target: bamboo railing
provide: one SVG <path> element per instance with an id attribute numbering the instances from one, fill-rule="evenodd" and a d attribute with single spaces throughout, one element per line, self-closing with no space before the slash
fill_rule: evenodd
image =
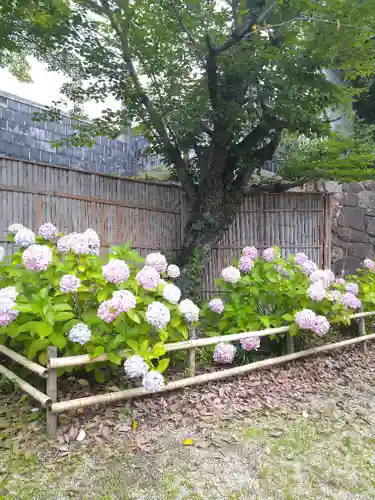
<path id="1" fill-rule="evenodd" d="M 194 329 L 190 329 L 189 340 L 165 345 L 167 352 L 182 350 L 188 350 L 188 369 L 189 377 L 171 382 L 158 392 L 170 391 L 239 375 L 260 369 L 278 365 L 304 357 L 360 343 L 362 352 L 367 352 L 367 341 L 375 339 L 375 333 L 366 336 L 365 327 L 365 317 L 375 316 L 375 311 L 357 313 L 350 316 L 350 319 L 359 319 L 359 336 L 338 342 L 320 346 L 294 353 L 293 337 L 290 335 L 288 326 L 214 337 L 196 339 Z M 56 369 L 64 367 L 82 366 L 86 364 L 105 361 L 109 358 L 105 354 L 96 358 L 85 355 L 58 358 L 57 348 L 52 346 L 48 348 L 48 366 L 44 367 L 32 361 L 4 346 L 0 346 L 0 353 L 36 374 L 40 377 L 46 379 L 46 395 L 37 389 L 4 366 L 0 364 L 0 374 L 13 382 L 47 409 L 47 433 L 53 437 L 57 431 L 57 418 L 59 413 L 70 410 L 95 405 L 130 399 L 148 395 L 152 393 L 142 388 L 138 388 L 58 402 L 58 381 Z M 286 333 L 287 337 L 287 355 L 251 363 L 206 374 L 195 375 L 195 352 L 196 348 L 252 337 L 261 337 Z"/>

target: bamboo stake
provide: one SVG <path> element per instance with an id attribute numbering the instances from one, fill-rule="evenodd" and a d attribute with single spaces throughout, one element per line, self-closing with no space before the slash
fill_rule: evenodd
<path id="1" fill-rule="evenodd" d="M 195 376 L 196 370 L 196 348 L 192 348 L 188 350 L 188 372 L 190 377 L 191 377 Z M 189 329 L 189 339 L 192 341 L 196 339 L 196 331 L 194 326 L 190 324 Z"/>
<path id="2" fill-rule="evenodd" d="M 50 398 L 24 380 L 14 373 L 2 365 L 0 363 L 0 373 L 5 377 L 10 380 L 22 390 L 41 403 L 42 406 L 45 407 L 51 402 Z"/>
<path id="3" fill-rule="evenodd" d="M 358 323 L 358 333 L 359 337 L 364 336 L 366 336 L 365 320 L 364 317 L 360 317 Z M 368 346 L 366 341 L 364 341 L 364 342 L 360 344 L 360 349 L 363 354 L 367 354 L 368 350 Z"/>
<path id="4" fill-rule="evenodd" d="M 0 345 L 0 352 L 9 358 L 33 372 L 37 374 L 43 378 L 47 378 L 48 369 L 30 360 L 3 345 Z"/>
<path id="5" fill-rule="evenodd" d="M 273 328 L 271 328 L 259 331 L 246 332 L 235 334 L 220 336 L 203 338 L 167 344 L 165 344 L 165 348 L 166 352 L 171 352 L 181 350 L 192 349 L 195 347 L 202 347 L 216 344 L 222 342 L 227 342 L 252 337 L 260 337 L 289 332 L 289 326 Z M 107 353 L 95 358 L 91 358 L 89 354 L 85 355 L 82 355 L 58 358 L 51 359 L 48 367 L 57 368 L 77 366 L 105 361 L 109 360 L 108 359 Z M 363 312 L 354 314 L 350 316 L 350 319 L 357 319 L 363 317 L 367 317 L 375 315 L 375 311 L 368 312 Z M 123 356 L 123 350 L 118 353 Z"/>
<path id="6" fill-rule="evenodd" d="M 55 403 L 57 400 L 57 376 L 56 369 L 50 368 L 48 372 L 47 385 L 47 394 L 52 402 Z M 55 436 L 57 432 L 57 421 L 58 415 L 52 411 L 50 407 L 47 410 L 47 419 L 46 423 L 47 429 L 47 434 L 50 436 Z M 57 348 L 54 346 L 48 346 L 48 363 L 52 359 L 57 358 Z"/>
<path id="7" fill-rule="evenodd" d="M 291 335 L 289 331 L 286 334 L 286 335 L 287 353 L 289 354 L 294 353 L 295 349 L 294 344 L 294 337 Z"/>
<path id="8" fill-rule="evenodd" d="M 158 393 L 175 390 L 191 386 L 218 380 L 247 373 L 258 369 L 265 368 L 281 364 L 297 359 L 311 355 L 362 342 L 365 340 L 375 339 L 375 333 L 364 337 L 359 337 L 321 346 L 275 358 L 272 358 L 216 372 L 196 376 L 171 382 L 166 385 L 162 390 L 154 392 L 138 388 L 82 398 L 54 403 L 51 406 L 52 411 L 57 413 L 98 404 L 103 404 Z"/>

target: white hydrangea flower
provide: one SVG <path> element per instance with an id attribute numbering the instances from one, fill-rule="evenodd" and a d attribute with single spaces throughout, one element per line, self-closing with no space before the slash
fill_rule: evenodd
<path id="1" fill-rule="evenodd" d="M 164 299 L 173 304 L 177 304 L 179 301 L 181 297 L 181 291 L 176 285 L 172 284 L 167 284 L 163 287 L 163 291 L 162 294 Z"/>
<path id="2" fill-rule="evenodd" d="M 5 249 L 2 247 L 0 247 L 0 263 L 4 260 L 6 253 L 5 254 Z"/>
<path id="3" fill-rule="evenodd" d="M 222 270 L 221 275 L 222 279 L 227 282 L 230 283 L 234 284 L 238 282 L 238 281 L 241 277 L 240 271 L 236 268 L 233 266 L 228 266 Z"/>
<path id="4" fill-rule="evenodd" d="M 178 266 L 173 264 L 170 264 L 167 269 L 167 276 L 173 279 L 178 278 L 180 275 L 180 270 Z"/>
<path id="5" fill-rule="evenodd" d="M 130 378 L 143 377 L 149 371 L 149 367 L 142 357 L 138 355 L 133 355 L 127 359 L 124 364 L 124 368 L 126 373 Z"/>
<path id="6" fill-rule="evenodd" d="M 23 225 L 18 223 L 13 223 L 15 224 L 11 224 L 8 228 L 8 232 L 15 233 L 16 233 L 20 230 L 24 228 L 24 226 Z"/>
<path id="7" fill-rule="evenodd" d="M 10 287 L 1 288 L 0 291 L 0 301 L 2 301 L 4 299 L 10 299 L 13 301 L 15 301 L 18 295 L 18 293 L 16 290 L 15 286 L 8 286 Z"/>
<path id="8" fill-rule="evenodd" d="M 151 391 L 155 392 L 163 389 L 165 386 L 163 375 L 159 372 L 155 370 L 151 370 L 153 371 L 150 371 L 144 376 L 142 384 L 145 390 Z"/>
<path id="9" fill-rule="evenodd" d="M 33 231 L 27 228 L 23 228 L 18 231 L 17 232 L 15 236 L 15 243 L 20 246 L 23 247 L 27 247 L 31 245 L 35 244 L 35 235 Z"/>
<path id="10" fill-rule="evenodd" d="M 180 311 L 184 316 L 186 321 L 190 322 L 194 322 L 198 321 L 199 317 L 199 307 L 194 304 L 190 299 L 186 299 L 180 302 L 179 307 Z"/>
<path id="11" fill-rule="evenodd" d="M 170 319 L 170 312 L 168 308 L 163 304 L 159 302 L 155 301 L 149 305 L 146 312 L 146 319 L 149 324 L 156 328 L 160 329 L 165 327 L 169 323 Z"/>
<path id="12" fill-rule="evenodd" d="M 69 338 L 72 342 L 76 342 L 82 345 L 83 345 L 90 341 L 91 337 L 91 331 L 88 327 L 88 326 L 83 323 L 79 323 L 72 327 L 68 334 Z"/>

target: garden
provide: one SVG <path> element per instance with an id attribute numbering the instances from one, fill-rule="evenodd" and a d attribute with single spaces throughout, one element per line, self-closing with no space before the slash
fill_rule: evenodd
<path id="1" fill-rule="evenodd" d="M 217 281 L 217 294 L 208 301 L 193 302 L 189 297 L 183 297 L 179 285 L 180 271 L 177 265 L 168 263 L 166 257 L 160 253 L 150 253 L 144 259 L 128 245 L 114 247 L 105 256 L 101 252 L 99 235 L 90 228 L 82 233 L 61 234 L 51 222 L 41 225 L 36 233 L 16 223 L 9 227 L 9 241 L 16 251 L 8 257 L 1 251 L 0 330 L 1 353 L 16 362 L 47 379 L 47 396 L 36 388 L 36 396 L 29 383 L 5 366 L 1 366 L 1 373 L 22 387 L 45 407 L 52 420 L 50 435 L 56 432 L 57 413 L 85 406 L 142 396 L 239 374 L 249 370 L 273 365 L 327 349 L 357 343 L 357 326 L 352 327 L 353 318 L 361 318 L 360 335 L 365 334 L 363 317 L 371 315 L 375 296 L 375 262 L 367 258 L 355 275 L 336 277 L 330 269 L 322 270 L 302 252 L 284 259 L 276 246 L 259 251 L 254 247 L 245 247 L 239 259 L 223 269 Z M 61 385 L 75 374 L 84 386 L 95 381 L 96 392 L 104 384 L 115 380 L 120 390 L 107 394 L 99 394 L 71 401 L 57 401 L 57 376 Z M 189 378 L 184 377 L 186 369 L 186 349 Z M 327 344 L 330 340 L 335 340 L 336 344 Z"/>

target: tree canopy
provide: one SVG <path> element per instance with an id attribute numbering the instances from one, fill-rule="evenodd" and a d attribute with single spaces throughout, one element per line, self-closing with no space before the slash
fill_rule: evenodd
<path id="1" fill-rule="evenodd" d="M 231 0 L 74 0 L 63 30 L 55 32 L 50 48 L 43 43 L 31 48 L 54 69 L 62 70 L 71 77 L 71 83 L 64 85 L 64 93 L 77 104 L 91 98 L 100 102 L 110 94 L 123 103 L 121 111 L 107 110 L 90 125 L 80 126 L 72 140 L 75 144 L 86 143 L 95 135 L 117 136 L 128 126 L 135 123 L 138 131 L 145 135 L 151 146 L 174 170 L 193 206 L 192 216 L 186 228 L 182 263 L 186 262 L 197 248 L 204 256 L 230 224 L 246 192 L 253 190 L 279 191 L 320 175 L 330 178 L 370 177 L 373 158 L 372 151 L 359 149 L 352 139 L 321 143 L 312 170 L 307 162 L 292 162 L 280 175 L 264 183 L 258 176 L 264 161 L 271 159 L 285 132 L 317 137 L 330 135 L 329 109 L 351 103 L 356 93 L 351 81 L 367 77 L 372 73 L 375 50 L 375 0 Z M 344 84 L 330 81 L 323 71 L 328 68 L 340 72 Z M 325 161 L 332 151 L 336 161 Z"/>

